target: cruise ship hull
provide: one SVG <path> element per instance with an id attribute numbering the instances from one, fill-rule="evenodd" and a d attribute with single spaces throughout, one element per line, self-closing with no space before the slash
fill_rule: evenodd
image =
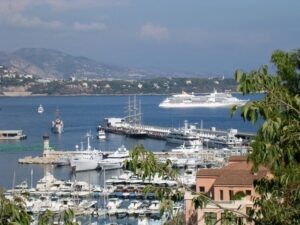
<path id="1" fill-rule="evenodd" d="M 164 108 L 214 108 L 223 107 L 223 108 L 227 107 L 231 107 L 235 105 L 240 106 L 244 105 L 247 101 L 242 101 L 242 100 L 238 102 L 218 103 L 219 102 L 198 103 L 184 103 L 186 102 L 180 103 L 168 103 L 162 102 L 164 103 L 159 104 L 159 107 Z"/>

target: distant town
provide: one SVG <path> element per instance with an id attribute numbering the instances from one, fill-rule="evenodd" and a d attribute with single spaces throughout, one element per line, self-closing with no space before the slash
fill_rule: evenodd
<path id="1" fill-rule="evenodd" d="M 24 73 L 20 73 L 13 69 L 8 68 L 4 65 L 0 65 L 0 95 L 9 96 L 47 95 L 112 95 L 135 94 L 147 95 L 148 94 L 171 94 L 183 91 L 191 93 L 207 93 L 212 91 L 215 89 L 218 91 L 236 91 L 236 83 L 233 78 L 215 77 L 202 78 L 176 77 L 158 77 L 147 79 L 132 79 L 102 78 L 84 78 L 71 75 L 67 78 L 60 79 L 56 78 L 47 78 L 36 75 Z"/>

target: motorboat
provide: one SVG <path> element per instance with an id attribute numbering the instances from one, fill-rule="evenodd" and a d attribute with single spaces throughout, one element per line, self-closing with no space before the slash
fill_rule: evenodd
<path id="1" fill-rule="evenodd" d="M 159 107 L 166 108 L 195 108 L 202 107 L 206 108 L 225 107 L 230 107 L 235 105 L 240 106 L 245 105 L 248 100 L 244 100 L 233 97 L 231 93 L 227 92 L 218 92 L 215 90 L 213 91 L 215 92 L 204 95 L 196 95 L 193 93 L 189 94 L 183 91 L 182 92 L 181 94 L 176 94 L 166 98 L 166 99 L 159 104 Z"/>
<path id="2" fill-rule="evenodd" d="M 60 117 L 58 109 L 56 111 L 56 116 L 55 120 L 52 121 L 52 127 L 51 129 L 53 133 L 60 134 L 63 132 L 64 128 L 64 124 L 61 118 Z"/>
<path id="3" fill-rule="evenodd" d="M 40 104 L 38 108 L 38 113 L 41 114 L 44 112 L 44 109 L 42 105 Z"/>
<path id="4" fill-rule="evenodd" d="M 103 159 L 98 162 L 97 167 L 98 167 L 102 170 L 110 170 L 123 168 L 124 164 L 123 160 L 115 159 Z"/>
<path id="5" fill-rule="evenodd" d="M 129 159 L 129 152 L 126 148 L 126 147 L 122 145 L 121 147 L 120 147 L 114 152 L 108 155 L 107 158 L 103 159 L 100 161 L 98 163 L 99 168 L 107 170 L 118 169 L 123 167 L 126 160 Z"/>
<path id="6" fill-rule="evenodd" d="M 152 211 L 159 211 L 160 209 L 160 202 L 157 200 L 153 200 L 155 201 L 152 201 L 148 209 Z"/>
<path id="7" fill-rule="evenodd" d="M 184 127 L 181 127 L 177 129 L 171 129 L 169 133 L 166 136 L 166 141 L 170 143 L 183 145 L 184 144 L 186 146 L 193 146 L 202 145 L 202 141 L 198 134 L 195 131 L 194 133 L 195 126 L 191 125 L 188 124 L 187 120 L 185 120 L 184 123 Z"/>
<path id="8" fill-rule="evenodd" d="M 142 202 L 138 200 L 132 200 L 128 206 L 128 209 L 131 210 L 135 210 L 139 208 L 140 206 L 141 208 Z"/>
<path id="9" fill-rule="evenodd" d="M 56 162 L 56 166 L 65 166 L 70 165 L 70 161 L 69 157 L 65 156 L 63 156 L 59 158 Z"/>
<path id="10" fill-rule="evenodd" d="M 129 158 L 129 152 L 123 144 L 121 147 L 120 147 L 114 152 L 108 155 L 107 158 L 116 159 L 114 158 L 121 159 L 125 159 Z"/>
<path id="11" fill-rule="evenodd" d="M 241 146 L 243 143 L 243 139 L 241 138 L 237 138 L 235 135 L 237 134 L 237 130 L 235 129 L 230 129 L 228 133 L 226 135 L 222 135 L 216 136 L 212 138 L 208 139 L 208 144 L 214 145 L 212 146 L 214 147 L 226 147 Z"/>
<path id="12" fill-rule="evenodd" d="M 188 186 L 192 186 L 196 184 L 196 170 L 191 168 L 187 168 L 182 175 L 178 178 L 180 182 Z"/>
<path id="13" fill-rule="evenodd" d="M 106 135 L 104 130 L 102 129 L 98 131 L 97 135 L 97 139 L 101 140 L 105 140 L 106 139 Z"/>
<path id="14" fill-rule="evenodd" d="M 182 145 L 181 145 L 178 147 L 171 149 L 172 152 L 185 153 L 197 153 L 201 151 L 202 149 L 203 151 L 203 146 L 202 144 L 198 145 L 196 145 L 186 146 L 185 143 Z"/>
<path id="15" fill-rule="evenodd" d="M 111 210 L 114 209 L 119 208 L 122 202 L 122 200 L 117 198 L 110 198 L 108 201 L 107 206 L 106 204 L 107 209 Z"/>

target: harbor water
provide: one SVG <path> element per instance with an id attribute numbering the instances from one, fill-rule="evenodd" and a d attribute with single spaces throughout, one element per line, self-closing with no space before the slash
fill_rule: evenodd
<path id="1" fill-rule="evenodd" d="M 96 128 L 106 117 L 123 117 L 127 115 L 128 100 L 129 96 L 61 96 L 57 97 L 49 96 L 42 96 L 38 97 L 1 97 L 0 124 L 0 129 L 22 129 L 27 136 L 27 140 L 17 141 L 0 141 L 0 187 L 9 188 L 15 183 L 19 183 L 26 179 L 30 180 L 30 171 L 33 170 L 33 184 L 44 175 L 44 170 L 52 170 L 56 177 L 62 179 L 69 179 L 74 175 L 71 170 L 67 167 L 56 168 L 51 165 L 19 165 L 17 160 L 25 156 L 36 156 L 42 154 L 42 135 L 49 135 L 50 139 L 50 146 L 58 150 L 75 150 L 75 145 L 81 146 L 86 144 L 85 133 L 90 132 L 94 137 L 91 141 L 91 147 L 101 150 L 109 150 L 114 151 L 123 144 L 127 149 L 132 149 L 134 145 L 142 144 L 147 149 L 151 151 L 158 151 L 167 150 L 175 146 L 167 144 L 163 140 L 143 139 L 136 139 L 114 134 L 108 134 L 106 140 L 100 142 L 96 137 Z M 157 106 L 166 96 L 137 96 L 137 100 L 141 102 L 142 120 L 143 124 L 177 128 L 183 125 L 185 119 L 190 123 L 195 123 L 202 124 L 204 128 L 216 127 L 216 129 L 225 130 L 232 128 L 238 129 L 240 131 L 255 132 L 257 127 L 243 121 L 238 112 L 232 119 L 230 116 L 230 109 L 226 108 L 206 108 L 184 109 L 162 109 Z M 51 133 L 51 122 L 55 117 L 55 111 L 59 109 L 61 119 L 64 121 L 64 132 L 61 134 L 55 134 Z M 87 177 L 85 173 L 77 174 L 77 179 L 90 177 L 91 182 L 97 183 L 102 182 L 100 173 L 96 171 L 91 171 Z M 41 115 L 37 111 L 40 104 L 44 106 L 44 111 Z M 255 99 L 262 97 L 259 95 L 255 95 L 250 98 Z M 240 98 L 248 98 L 248 97 L 237 95 Z"/>

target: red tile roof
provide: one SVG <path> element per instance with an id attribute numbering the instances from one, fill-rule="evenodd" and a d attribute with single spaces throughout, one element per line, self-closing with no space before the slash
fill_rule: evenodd
<path id="1" fill-rule="evenodd" d="M 216 180 L 214 184 L 215 185 L 248 185 L 252 186 L 254 181 L 254 180 L 258 180 L 263 178 L 267 173 L 267 171 L 260 171 L 256 173 L 255 174 L 250 171 L 242 170 L 233 170 L 235 171 L 229 170 L 224 170 Z"/>
<path id="2" fill-rule="evenodd" d="M 211 177 L 216 179 L 214 185 L 253 185 L 253 181 L 259 179 L 260 179 L 266 176 L 268 172 L 268 170 L 266 167 L 260 166 L 258 171 L 257 173 L 253 173 L 251 169 L 253 164 L 251 162 L 247 163 L 247 157 L 235 156 L 230 158 L 233 160 L 229 160 L 229 164 L 224 167 L 220 169 L 200 169 L 197 173 L 197 177 Z"/>

